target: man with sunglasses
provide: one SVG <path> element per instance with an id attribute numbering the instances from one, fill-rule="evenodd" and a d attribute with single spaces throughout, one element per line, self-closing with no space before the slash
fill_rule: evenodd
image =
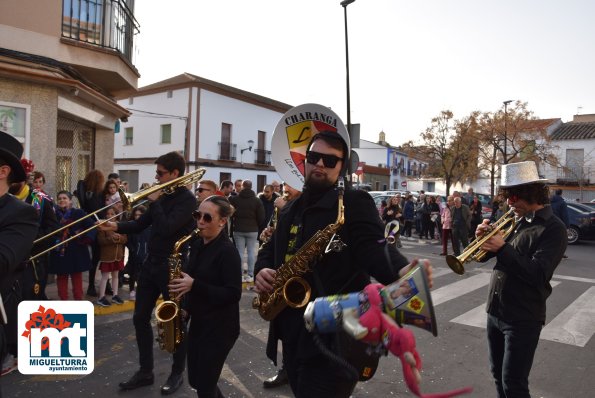
<path id="1" fill-rule="evenodd" d="M 313 136 L 306 153 L 305 184 L 302 195 L 295 200 L 287 203 L 280 213 L 277 227 L 270 240 L 259 252 L 255 270 L 257 274 L 255 285 L 257 291 L 271 291 L 277 268 L 297 252 L 315 233 L 336 221 L 338 209 L 338 192 L 336 188 L 338 179 L 345 175 L 349 159 L 347 144 L 337 132 L 323 131 Z M 384 241 L 384 232 L 374 202 L 365 191 L 346 189 L 344 193 L 345 223 L 338 233 L 340 239 L 346 246 L 339 251 L 331 251 L 312 264 L 313 272 L 303 275 L 312 288 L 311 300 L 322 296 L 360 291 L 370 282 L 370 276 L 385 284 L 393 282 L 408 269 L 407 260 L 393 247 L 387 247 Z M 276 363 L 277 339 L 281 339 L 283 348 L 283 362 L 295 397 L 349 397 L 358 381 L 346 379 L 344 370 L 321 352 L 314 342 L 313 337 L 305 328 L 303 318 L 304 308 L 293 308 L 287 307 L 271 322 L 267 347 L 267 356 Z M 326 336 L 331 347 L 336 343 L 334 337 Z M 347 358 L 350 363 L 356 367 L 360 365 L 357 361 Z M 342 343 L 354 344 L 352 339 Z M 429 264 L 427 272 L 431 275 Z"/>
<path id="2" fill-rule="evenodd" d="M 535 162 L 527 161 L 502 165 L 500 192 L 514 213 L 516 223 L 513 232 L 505 239 L 499 234 L 492 235 L 481 247 L 489 252 L 486 260 L 494 256 L 497 260 L 492 274 L 486 308 L 487 314 L 487 333 L 490 364 L 499 397 L 530 397 L 528 379 L 539 338 L 546 316 L 546 300 L 552 292 L 550 281 L 557 266 L 560 262 L 567 246 L 566 228 L 562 221 L 555 217 L 549 204 L 549 193 L 545 178 L 540 180 Z M 489 230 L 488 219 L 477 227 L 476 235 L 481 236 Z"/>
<path id="3" fill-rule="evenodd" d="M 208 180 L 200 180 L 198 188 L 194 191 L 198 202 L 198 205 L 208 197 L 217 194 L 217 185 L 214 181 Z"/>
<path id="4" fill-rule="evenodd" d="M 116 223 L 110 221 L 98 227 L 105 231 L 114 231 L 125 234 L 138 233 L 151 226 L 147 257 L 142 267 L 138 280 L 133 320 L 139 352 L 140 369 L 129 380 L 118 384 L 123 391 L 154 384 L 153 365 L 153 344 L 154 340 L 150 320 L 159 295 L 163 296 L 164 300 L 169 300 L 168 284 L 169 280 L 168 258 L 173 250 L 175 242 L 192 232 L 196 225 L 191 213 L 197 208 L 196 197 L 185 187 L 178 187 L 172 194 L 162 195 L 162 191 L 158 191 L 148 196 L 149 209 L 136 220 Z M 185 171 L 185 159 L 177 152 L 170 152 L 159 157 L 156 161 L 156 180 L 161 184 L 171 181 L 183 175 Z M 184 339 L 173 355 L 173 363 L 171 373 L 166 382 L 161 388 L 161 394 L 168 395 L 173 393 L 182 385 L 186 354 L 186 343 Z"/>

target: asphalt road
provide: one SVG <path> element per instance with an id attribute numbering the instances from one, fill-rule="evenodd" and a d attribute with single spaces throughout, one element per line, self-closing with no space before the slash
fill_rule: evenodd
<path id="1" fill-rule="evenodd" d="M 440 246 L 422 241 L 405 241 L 403 251 L 408 257 L 430 258 L 435 268 L 435 286 L 432 292 L 438 324 L 438 338 L 418 328 L 412 328 L 416 336 L 418 349 L 424 363 L 422 393 L 440 392 L 464 386 L 473 386 L 472 397 L 496 397 L 488 366 L 483 307 L 487 291 L 487 281 L 491 267 L 489 263 L 481 267 L 470 265 L 465 275 L 459 276 L 451 272 L 439 255 Z M 537 351 L 530 379 L 532 395 L 536 397 L 556 398 L 593 396 L 595 389 L 595 301 L 595 241 L 569 247 L 567 251 L 568 258 L 559 266 L 553 279 L 556 286 L 548 302 L 548 317 Z M 159 387 L 167 378 L 171 364 L 169 356 L 155 348 L 155 385 L 127 392 L 119 391 L 117 384 L 132 375 L 137 368 L 137 353 L 130 311 L 116 314 L 96 316 L 95 371 L 89 376 L 25 376 L 16 371 L 0 379 L 4 397 L 27 397 L 40 394 L 47 398 L 73 396 L 103 396 L 152 397 L 160 396 Z M 219 384 L 224 396 L 237 397 L 292 397 L 290 390 L 287 386 L 272 390 L 262 389 L 262 381 L 275 373 L 275 369 L 264 355 L 268 326 L 250 306 L 253 293 L 245 290 L 241 304 L 241 334 L 228 359 Z M 380 367 L 372 381 L 358 384 L 353 397 L 413 396 L 404 385 L 400 364 L 397 358 L 390 356 L 381 359 Z M 174 396 L 181 397 L 193 397 L 197 395 L 185 384 Z"/>

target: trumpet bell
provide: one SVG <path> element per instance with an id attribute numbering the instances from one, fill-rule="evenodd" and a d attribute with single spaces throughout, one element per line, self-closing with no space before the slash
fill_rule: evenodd
<path id="1" fill-rule="evenodd" d="M 451 270 L 457 274 L 462 275 L 465 273 L 464 265 L 462 261 L 459 260 L 456 256 L 452 255 L 447 255 L 446 257 L 446 261 Z"/>

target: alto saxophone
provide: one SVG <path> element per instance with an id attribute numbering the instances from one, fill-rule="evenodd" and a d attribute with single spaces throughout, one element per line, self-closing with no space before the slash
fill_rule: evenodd
<path id="1" fill-rule="evenodd" d="M 181 322 L 180 298 L 172 297 L 169 300 L 161 302 L 155 309 L 155 316 L 157 320 L 157 325 L 158 335 L 157 339 L 160 349 L 173 353 L 182 341 L 184 337 L 184 333 Z M 169 272 L 169 283 L 173 280 L 181 277 L 182 267 L 182 260 L 181 247 L 188 241 L 198 235 L 200 229 L 195 229 L 192 233 L 179 239 L 174 245 L 174 249 L 168 260 Z"/>
<path id="2" fill-rule="evenodd" d="M 272 320 L 287 306 L 294 308 L 301 308 L 308 303 L 311 293 L 311 288 L 308 282 L 301 277 L 306 273 L 312 271 L 311 265 L 314 260 L 331 250 L 338 251 L 344 246 L 339 237 L 335 238 L 337 232 L 344 222 L 344 214 L 343 197 L 344 189 L 343 180 L 339 179 L 338 214 L 335 223 L 329 225 L 322 230 L 317 231 L 289 260 L 277 269 L 271 293 L 261 292 L 253 300 L 252 307 L 257 309 L 262 318 L 268 321 Z"/>

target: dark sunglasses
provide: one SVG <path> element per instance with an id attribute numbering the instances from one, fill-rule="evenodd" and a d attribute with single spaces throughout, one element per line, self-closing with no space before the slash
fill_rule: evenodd
<path id="1" fill-rule="evenodd" d="M 201 221 L 199 220 L 203 219 L 205 223 L 210 223 L 213 221 L 213 217 L 209 214 L 207 213 L 203 213 L 199 211 L 194 211 L 192 215 L 197 221 Z"/>
<path id="2" fill-rule="evenodd" d="M 171 172 L 167 171 L 156 170 L 156 174 L 160 177 L 162 177 L 165 173 L 169 173 Z"/>
<path id="3" fill-rule="evenodd" d="M 213 190 L 206 188 L 204 188 L 200 187 L 202 188 L 197 188 L 197 190 L 196 191 L 200 193 L 202 193 L 204 191 L 209 191 L 209 192 Z"/>
<path id="4" fill-rule="evenodd" d="M 309 164 L 314 165 L 318 163 L 320 159 L 322 159 L 324 167 L 329 168 L 334 168 L 338 162 L 343 160 L 343 158 L 338 157 L 334 155 L 327 154 L 323 154 L 318 152 L 312 151 L 308 151 L 306 154 L 306 160 Z"/>

